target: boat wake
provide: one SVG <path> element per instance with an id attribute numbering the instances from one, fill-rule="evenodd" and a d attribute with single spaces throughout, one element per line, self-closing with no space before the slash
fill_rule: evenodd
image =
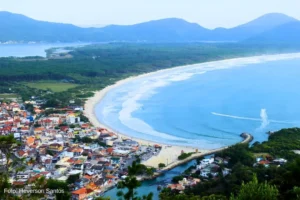
<path id="1" fill-rule="evenodd" d="M 260 117 L 262 118 L 255 118 L 239 116 L 224 114 L 215 112 L 211 112 L 211 114 L 218 116 L 230 118 L 242 120 L 246 120 L 255 121 L 261 122 L 260 130 L 266 127 L 270 123 L 288 124 L 295 124 L 295 122 L 289 121 L 271 120 L 269 120 L 267 114 L 266 109 L 261 109 L 260 113 Z"/>

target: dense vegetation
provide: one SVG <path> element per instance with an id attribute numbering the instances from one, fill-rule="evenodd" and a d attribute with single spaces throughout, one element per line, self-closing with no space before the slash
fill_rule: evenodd
<path id="1" fill-rule="evenodd" d="M 62 59 L 0 58 L 0 93 L 18 93 L 25 99 L 35 96 L 51 99 L 59 105 L 63 106 L 71 99 L 86 98 L 93 95 L 93 91 L 101 89 L 108 85 L 115 83 L 116 81 L 130 76 L 187 64 L 191 64 L 237 57 L 274 53 L 294 52 L 300 49 L 282 45 L 276 46 L 245 45 L 234 43 L 222 44 L 188 43 L 159 44 L 139 43 L 135 44 L 125 43 L 111 43 L 113 44 L 92 45 L 84 47 L 78 48 L 71 52 L 72 57 L 67 59 Z M 71 84 L 77 84 L 77 87 L 61 88 L 68 91 L 52 93 L 55 89 L 50 87 L 50 85 L 40 85 L 41 81 L 59 85 L 64 83 Z M 34 87 L 35 83 L 39 83 Z"/>
<path id="2" fill-rule="evenodd" d="M 185 194 L 178 194 L 168 190 L 164 190 L 161 194 L 161 199 L 245 199 L 295 199 L 299 198 L 300 190 L 300 180 L 295 177 L 300 177 L 300 155 L 294 153 L 293 150 L 299 150 L 300 146 L 300 128 L 291 128 L 289 129 L 283 129 L 271 135 L 268 141 L 261 143 L 256 143 L 250 147 L 246 144 L 241 144 L 235 145 L 217 154 L 216 156 L 227 157 L 231 157 L 228 165 L 232 170 L 230 175 L 224 177 L 220 174 L 218 179 L 214 179 L 202 182 L 193 187 L 186 189 Z M 259 154 L 274 158 L 284 158 L 289 161 L 285 164 L 280 166 L 276 165 L 270 165 L 267 167 L 260 165 L 254 166 L 255 160 L 255 155 Z M 176 182 L 183 177 L 178 177 L 172 181 Z M 214 198 L 216 194 L 219 198 Z M 197 177 L 197 173 L 193 175 Z"/>
<path id="3" fill-rule="evenodd" d="M 191 156 L 193 153 L 189 152 L 191 153 L 183 153 L 180 155 L 178 157 L 179 160 L 183 160 Z"/>
<path id="4" fill-rule="evenodd" d="M 279 131 L 275 134 L 271 134 L 269 137 L 269 141 L 261 143 L 254 143 L 253 147 L 251 148 L 253 152 L 258 153 L 263 152 L 268 153 L 272 155 L 274 155 L 278 157 L 284 157 L 288 159 L 293 159 L 298 156 L 292 151 L 295 150 L 299 150 L 300 148 L 300 138 L 299 136 L 300 128 L 294 128 L 292 129 L 283 129 Z"/>

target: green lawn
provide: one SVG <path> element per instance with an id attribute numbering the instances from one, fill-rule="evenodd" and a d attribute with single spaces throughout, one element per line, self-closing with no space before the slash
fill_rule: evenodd
<path id="1" fill-rule="evenodd" d="M 72 88 L 74 88 L 78 86 L 79 85 L 71 83 L 53 82 L 32 82 L 28 83 L 28 82 L 24 84 L 29 87 L 43 90 L 47 90 L 48 89 L 52 91 L 53 92 L 62 92 Z"/>

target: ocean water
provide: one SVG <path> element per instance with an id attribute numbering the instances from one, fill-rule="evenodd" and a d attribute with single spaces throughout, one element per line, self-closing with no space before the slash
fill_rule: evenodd
<path id="1" fill-rule="evenodd" d="M 17 57 L 36 56 L 40 56 L 45 57 L 46 55 L 45 49 L 46 50 L 55 47 L 63 47 L 78 46 L 86 44 L 87 43 L 41 43 L 39 44 L 0 44 L 0 57 L 8 57 L 12 56 Z"/>
<path id="2" fill-rule="evenodd" d="M 109 91 L 103 99 L 95 107 L 96 115 L 99 121 L 117 131 L 132 137 L 173 145 L 193 146 L 202 149 L 212 149 L 233 144 L 242 140 L 240 135 L 243 131 L 253 134 L 255 141 L 263 141 L 267 139 L 266 131 L 274 131 L 283 128 L 300 126 L 300 108 L 299 104 L 300 96 L 300 54 L 279 55 L 263 56 L 227 60 L 186 66 L 158 72 L 145 77 L 135 79 Z"/>

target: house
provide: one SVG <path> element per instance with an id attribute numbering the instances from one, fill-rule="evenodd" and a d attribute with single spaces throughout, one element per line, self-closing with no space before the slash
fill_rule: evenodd
<path id="1" fill-rule="evenodd" d="M 35 137 L 33 136 L 29 136 L 31 137 L 27 137 L 26 141 L 26 145 L 29 146 L 33 145 L 35 141 Z"/>
<path id="2" fill-rule="evenodd" d="M 28 180 L 30 176 L 29 177 L 29 173 L 24 172 L 22 173 L 17 173 L 16 176 L 16 180 L 21 181 L 27 181 Z"/>
<path id="3" fill-rule="evenodd" d="M 180 184 L 168 184 L 170 185 L 166 186 L 172 190 L 182 191 L 186 188 Z"/>
<path id="4" fill-rule="evenodd" d="M 90 180 L 84 177 L 83 177 L 79 179 L 75 182 L 75 186 L 79 188 L 83 187 L 87 184 L 88 184 Z"/>
<path id="5" fill-rule="evenodd" d="M 22 132 L 20 133 L 29 133 L 29 127 L 22 127 L 20 131 Z"/>
<path id="6" fill-rule="evenodd" d="M 214 158 L 214 162 L 217 164 L 223 164 L 223 160 L 224 162 L 223 158 L 219 157 L 215 157 L 217 158 Z"/>
<path id="7" fill-rule="evenodd" d="M 70 114 L 66 117 L 66 119 L 67 123 L 72 124 L 79 123 L 80 121 L 80 117 L 75 116 L 75 115 L 76 114 L 72 113 Z"/>
<path id="8" fill-rule="evenodd" d="M 268 167 L 271 162 L 267 160 L 260 160 L 258 163 L 258 164 L 263 165 L 266 167 Z"/>
<path id="9" fill-rule="evenodd" d="M 93 165 L 91 168 L 92 171 L 96 173 L 101 173 L 103 171 L 104 167 L 101 165 Z"/>
<path id="10" fill-rule="evenodd" d="M 274 159 L 273 162 L 275 164 L 284 164 L 288 161 L 286 159 L 280 158 L 278 159 Z"/>
<path id="11" fill-rule="evenodd" d="M 74 156 L 81 156 L 81 155 L 83 152 L 84 151 L 83 148 L 77 147 L 73 149 L 70 151 L 74 153 Z"/>
<path id="12" fill-rule="evenodd" d="M 224 168 L 222 171 L 222 173 L 224 177 L 228 175 L 229 173 L 230 175 L 231 169 L 225 168 Z"/>
<path id="13" fill-rule="evenodd" d="M 94 191 L 90 189 L 87 189 L 83 187 L 84 188 L 81 188 L 72 192 L 72 200 L 83 200 L 88 198 L 86 197 L 90 196 L 88 195 Z"/>
<path id="14" fill-rule="evenodd" d="M 52 160 L 50 159 L 46 159 L 44 163 L 45 168 L 48 170 L 52 170 L 54 165 L 52 164 Z"/>
<path id="15" fill-rule="evenodd" d="M 24 151 L 24 150 L 20 150 L 16 152 L 15 155 L 19 158 L 23 158 L 27 156 L 28 156 L 27 152 Z"/>
<path id="16" fill-rule="evenodd" d="M 94 182 L 92 182 L 88 183 L 85 187 L 88 189 L 90 189 L 94 191 L 95 192 L 100 193 L 101 192 L 100 187 L 95 184 Z"/>
<path id="17" fill-rule="evenodd" d="M 4 155 L 0 149 L 0 167 L 1 167 L 5 165 L 6 165 L 7 161 L 7 159 L 5 155 L 5 153 Z"/>
<path id="18" fill-rule="evenodd" d="M 204 168 L 208 165 L 213 163 L 214 162 L 214 158 L 213 157 L 204 159 L 201 160 L 199 165 L 197 165 L 196 169 L 199 170 Z"/>
<path id="19" fill-rule="evenodd" d="M 48 146 L 49 150 L 54 151 L 62 151 L 63 149 L 63 145 L 58 143 L 53 143 Z"/>
<path id="20" fill-rule="evenodd" d="M 39 173 L 47 179 L 51 178 L 51 173 L 47 171 L 46 171 Z"/>
<path id="21" fill-rule="evenodd" d="M 73 169 L 76 170 L 82 170 L 83 172 L 84 165 L 82 164 L 75 164 L 74 166 L 73 164 Z"/>
<path id="22" fill-rule="evenodd" d="M 57 176 L 61 176 L 67 172 L 68 168 L 66 167 L 61 167 L 59 168 L 54 171 L 54 175 Z"/>
<path id="23" fill-rule="evenodd" d="M 46 130 L 45 129 L 44 127 L 43 127 L 38 127 L 34 129 L 34 133 L 37 134 L 41 133 Z"/>

